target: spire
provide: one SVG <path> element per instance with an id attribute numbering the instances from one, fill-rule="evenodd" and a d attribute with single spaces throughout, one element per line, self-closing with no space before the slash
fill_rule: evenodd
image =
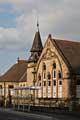
<path id="1" fill-rule="evenodd" d="M 39 23 L 37 18 L 37 30 L 38 30 L 35 35 L 32 46 L 31 51 L 31 55 L 29 59 L 30 60 L 36 59 L 36 62 L 38 60 L 43 48 L 41 39 L 39 29 Z"/>
<path id="2" fill-rule="evenodd" d="M 39 32 L 39 24 L 38 15 L 37 18 L 37 29 Z"/>
<path id="3" fill-rule="evenodd" d="M 31 50 L 31 52 L 37 51 L 36 52 L 42 51 L 43 48 L 40 35 L 40 34 L 39 30 L 38 32 L 36 32 L 33 42 Z"/>

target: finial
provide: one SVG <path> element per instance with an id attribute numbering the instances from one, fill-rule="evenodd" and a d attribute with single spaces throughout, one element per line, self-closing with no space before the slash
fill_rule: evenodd
<path id="1" fill-rule="evenodd" d="M 50 38 L 51 40 L 52 37 L 50 33 L 48 36 L 48 38 Z"/>
<path id="2" fill-rule="evenodd" d="M 38 15 L 37 18 L 37 29 L 39 32 L 39 24 Z"/>

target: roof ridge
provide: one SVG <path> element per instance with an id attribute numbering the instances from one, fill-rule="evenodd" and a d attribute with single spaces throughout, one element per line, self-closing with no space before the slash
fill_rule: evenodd
<path id="1" fill-rule="evenodd" d="M 53 40 L 57 41 L 55 40 L 59 41 L 68 42 L 76 43 L 80 43 L 80 41 L 75 41 L 62 39 L 63 40 L 59 39 L 51 39 Z"/>

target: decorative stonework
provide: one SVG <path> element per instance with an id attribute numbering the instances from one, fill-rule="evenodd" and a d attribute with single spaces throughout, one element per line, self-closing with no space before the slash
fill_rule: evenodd
<path id="1" fill-rule="evenodd" d="M 51 59 L 52 57 L 56 57 L 56 54 L 52 51 L 49 49 L 47 49 L 45 53 L 42 57 L 42 59 Z"/>

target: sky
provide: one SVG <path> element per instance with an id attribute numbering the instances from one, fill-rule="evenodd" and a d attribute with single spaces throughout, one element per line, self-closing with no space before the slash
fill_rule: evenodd
<path id="1" fill-rule="evenodd" d="M 79 41 L 80 43 L 80 1 L 78 0 L 0 0 L 0 75 L 4 74 L 11 66 L 17 62 L 17 58 L 19 57 L 21 59 L 25 59 L 27 60 L 30 54 L 30 51 L 34 36 L 37 30 L 37 25 L 36 27 L 37 21 L 37 15 L 38 17 L 39 23 L 39 27 L 42 40 L 43 44 L 45 42 L 48 36 L 48 34 L 52 34 L 52 37 L 55 38 L 64 39 L 68 40 Z"/>

